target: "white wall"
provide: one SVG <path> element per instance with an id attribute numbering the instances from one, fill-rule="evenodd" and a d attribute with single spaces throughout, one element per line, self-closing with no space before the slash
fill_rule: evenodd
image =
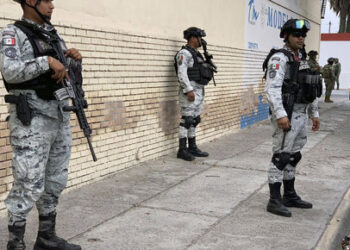
<path id="1" fill-rule="evenodd" d="M 319 62 L 321 66 L 323 66 L 328 63 L 327 62 L 328 57 L 334 57 L 339 58 L 339 60 L 341 64 L 342 69 L 340 77 L 340 88 L 350 88 L 350 59 L 348 55 L 348 54 L 350 50 L 350 41 L 321 41 L 320 50 L 320 57 Z"/>

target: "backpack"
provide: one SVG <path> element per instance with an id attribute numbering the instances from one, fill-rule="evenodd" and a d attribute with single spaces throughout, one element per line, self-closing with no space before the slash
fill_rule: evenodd
<path id="1" fill-rule="evenodd" d="M 331 78 L 332 76 L 332 70 L 331 66 L 327 65 L 323 68 L 323 70 L 322 74 L 323 78 Z"/>

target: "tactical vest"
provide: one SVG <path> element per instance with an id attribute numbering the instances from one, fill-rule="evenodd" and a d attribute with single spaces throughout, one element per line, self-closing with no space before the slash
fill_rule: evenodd
<path id="1" fill-rule="evenodd" d="M 306 60 L 296 61 L 292 53 L 287 50 L 283 49 L 278 50 L 272 49 L 263 64 L 263 70 L 265 70 L 265 78 L 269 59 L 276 53 L 281 52 L 287 56 L 288 60 L 287 64 L 289 68 L 289 74 L 286 74 L 282 87 L 282 95 L 286 93 L 293 93 L 295 96 L 295 102 L 298 103 L 308 104 L 313 102 L 317 97 L 321 97 L 322 93 L 322 80 L 320 76 L 317 72 L 312 72 Z"/>
<path id="2" fill-rule="evenodd" d="M 325 66 L 324 67 L 322 73 L 324 78 L 328 80 L 332 80 L 333 76 L 332 71 L 332 66 L 328 64 Z"/>
<path id="3" fill-rule="evenodd" d="M 8 91 L 16 89 L 29 90 L 35 90 L 39 98 L 47 100 L 55 100 L 53 93 L 62 87 L 61 85 L 56 83 L 56 80 L 52 79 L 51 76 L 54 72 L 50 69 L 49 71 L 31 80 L 20 83 L 13 84 L 7 83 L 5 79 L 3 78 L 6 90 Z M 20 29 L 24 33 L 25 33 L 33 49 L 35 58 L 45 56 L 49 56 L 53 57 L 57 59 L 57 55 L 49 43 L 48 38 L 36 30 L 31 29 L 29 25 L 22 21 L 17 21 L 14 25 Z"/>
<path id="4" fill-rule="evenodd" d="M 187 74 L 190 81 L 194 81 L 199 84 L 203 85 L 207 85 L 213 77 L 214 73 L 212 69 L 210 68 L 208 63 L 206 63 L 201 53 L 188 46 L 183 46 L 182 49 L 185 49 L 190 52 L 193 58 L 194 62 L 193 66 L 189 68 L 188 67 Z M 177 74 L 177 68 L 176 55 L 175 57 L 175 68 Z"/>

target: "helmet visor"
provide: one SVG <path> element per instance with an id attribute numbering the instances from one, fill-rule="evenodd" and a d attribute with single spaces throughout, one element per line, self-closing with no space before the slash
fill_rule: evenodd
<path id="1" fill-rule="evenodd" d="M 303 29 L 304 27 L 308 30 L 310 30 L 310 24 L 308 20 L 298 20 L 295 22 L 296 28 L 297 29 Z"/>

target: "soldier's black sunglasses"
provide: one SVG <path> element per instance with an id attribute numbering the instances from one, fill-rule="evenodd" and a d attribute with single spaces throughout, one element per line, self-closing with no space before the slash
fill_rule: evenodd
<path id="1" fill-rule="evenodd" d="M 302 32 L 293 32 L 290 34 L 294 37 L 301 37 L 305 38 L 307 36 L 306 33 Z"/>

